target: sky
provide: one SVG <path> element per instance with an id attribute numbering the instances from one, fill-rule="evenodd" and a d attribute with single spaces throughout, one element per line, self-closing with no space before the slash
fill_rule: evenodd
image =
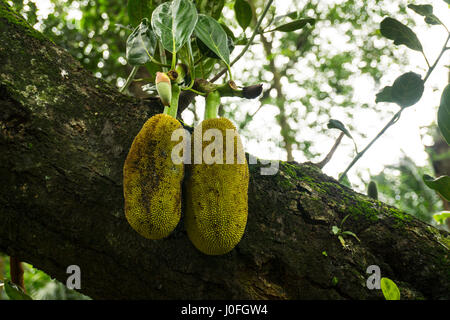
<path id="1" fill-rule="evenodd" d="M 384 170 L 386 165 L 397 164 L 403 153 L 414 160 L 419 167 L 427 165 L 428 157 L 424 149 L 424 145 L 430 145 L 433 141 L 424 128 L 435 122 L 441 93 L 448 82 L 448 69 L 444 65 L 450 65 L 450 51 L 448 49 L 426 84 L 424 95 L 418 103 L 404 111 L 400 120 L 384 134 L 360 160 L 349 173 L 349 177 L 356 187 L 363 188 L 360 179 L 356 176 L 356 172 L 360 172 L 364 181 L 368 182 L 370 175 L 375 175 Z M 259 133 L 259 139 L 244 140 L 246 151 L 261 158 L 286 160 L 286 153 L 278 147 L 280 143 L 279 128 L 273 120 L 278 112 L 276 108 L 267 107 L 261 110 L 250 123 L 250 130 Z M 430 26 L 425 23 L 422 17 L 408 9 L 409 14 L 417 22 L 414 30 L 422 43 L 429 62 L 433 63 L 441 49 L 446 37 L 446 32 L 442 26 Z M 390 119 L 390 115 L 380 115 L 375 110 L 354 108 L 354 124 L 357 130 L 365 133 L 367 138 L 357 137 L 356 142 L 360 150 L 369 142 Z M 322 170 L 327 174 L 336 178 L 352 159 L 353 151 L 353 143 L 348 139 L 344 139 L 340 147 L 329 164 Z M 310 140 L 314 141 L 313 150 L 318 152 L 325 156 L 333 144 L 339 133 L 335 131 L 330 131 L 329 135 L 318 135 L 314 132 L 305 128 L 299 134 L 300 139 Z M 362 103 L 373 101 L 378 90 L 368 78 L 358 77 L 353 82 L 356 100 Z M 450 29 L 450 10 L 444 0 L 415 1 L 415 4 L 433 4 L 434 12 Z M 410 70 L 423 75 L 427 72 L 425 61 L 422 55 L 416 51 L 408 50 L 407 52 L 410 63 Z M 274 0 L 278 16 L 293 10 L 293 1 L 281 0 Z M 390 85 L 401 74 L 399 69 L 393 67 L 383 78 L 384 85 Z M 244 65 L 254 64 L 256 68 L 259 62 L 251 60 L 244 58 L 233 66 L 233 73 L 237 75 Z M 51 9 L 50 0 L 37 0 L 36 2 L 41 14 L 45 16 Z M 296 162 L 303 162 L 311 160 L 305 158 L 302 153 L 297 151 L 294 155 Z M 256 45 L 251 47 L 256 56 L 260 55 L 263 59 L 261 46 Z M 385 103 L 385 109 L 394 112 L 399 109 L 396 105 Z M 330 32 L 329 36 L 339 37 L 339 29 L 334 28 L 323 33 Z M 337 108 L 330 110 L 332 117 L 338 118 L 342 111 Z M 188 112 L 184 112 L 183 117 L 188 124 L 194 117 Z M 75 19 L 81 18 L 81 12 L 74 7 L 72 14 Z M 301 92 L 301 85 L 296 86 L 291 84 L 293 92 Z M 312 121 L 315 115 L 309 114 L 305 121 Z M 201 110 L 203 99 L 199 99 L 197 105 Z M 232 59 L 241 50 L 235 50 L 232 55 Z M 342 0 L 324 0 L 324 2 L 336 2 Z M 250 108 L 259 107 L 251 101 L 247 103 L 253 103 Z M 266 85 L 271 79 L 266 79 Z M 397 10 L 394 6 L 392 11 Z"/>

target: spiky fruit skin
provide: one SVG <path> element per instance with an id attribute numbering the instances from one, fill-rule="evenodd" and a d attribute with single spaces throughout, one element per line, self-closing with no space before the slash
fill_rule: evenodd
<path id="1" fill-rule="evenodd" d="M 169 115 L 159 114 L 150 118 L 144 125 L 134 140 L 125 162 L 123 170 L 123 181 L 125 204 L 125 215 L 131 227 L 144 237 L 150 239 L 160 239 L 168 236 L 175 228 L 180 220 L 181 212 L 181 190 L 184 173 L 184 164 L 177 165 L 172 162 L 171 155 L 172 148 L 180 142 L 171 140 L 172 131 L 182 127 L 178 121 Z"/>
<path id="2" fill-rule="evenodd" d="M 220 118 L 218 119 L 210 119 L 202 121 L 202 136 L 205 131 L 212 128 L 222 131 L 224 149 L 223 156 L 223 164 L 209 164 L 203 163 L 190 165 L 186 180 L 185 197 L 185 225 L 189 239 L 198 250 L 209 255 L 220 255 L 231 251 L 240 241 L 244 233 L 247 221 L 248 209 L 248 193 L 249 173 L 245 155 L 243 158 L 244 164 L 237 164 L 237 144 L 243 145 L 238 135 L 234 145 L 234 164 L 225 164 L 226 147 L 226 129 L 237 130 L 228 119 Z M 204 141 L 202 145 L 202 151 L 211 141 Z"/>

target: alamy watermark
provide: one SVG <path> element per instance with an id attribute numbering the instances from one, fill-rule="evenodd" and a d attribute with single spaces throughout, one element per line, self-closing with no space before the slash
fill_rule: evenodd
<path id="1" fill-rule="evenodd" d="M 226 129 L 224 138 L 221 130 L 213 128 L 208 129 L 203 132 L 201 124 L 194 129 L 194 134 L 183 128 L 180 128 L 173 131 L 171 138 L 172 142 L 182 140 L 172 149 L 171 156 L 173 164 L 200 164 L 204 163 L 208 165 L 215 164 L 245 164 L 245 154 L 242 141 L 239 136 L 236 130 L 232 129 Z M 249 154 L 248 164 L 254 164 L 261 163 L 263 166 L 260 171 L 261 175 L 275 175 L 279 169 L 279 160 L 265 160 L 259 159 Z M 203 141 L 210 142 L 207 146 L 203 148 Z"/>

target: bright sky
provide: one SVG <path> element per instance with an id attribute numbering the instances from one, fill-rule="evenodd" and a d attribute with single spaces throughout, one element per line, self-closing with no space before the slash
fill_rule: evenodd
<path id="1" fill-rule="evenodd" d="M 418 103 L 404 111 L 400 120 L 386 132 L 355 166 L 349 173 L 349 177 L 352 182 L 358 184 L 359 180 L 355 175 L 355 171 L 360 171 L 364 180 L 368 181 L 370 174 L 378 174 L 386 165 L 396 164 L 401 157 L 403 152 L 414 160 L 417 165 L 422 166 L 427 164 L 427 157 L 423 145 L 428 145 L 432 143 L 432 138 L 425 134 L 423 128 L 436 121 L 437 108 L 442 90 L 448 82 L 448 69 L 444 65 L 450 65 L 450 50 L 447 50 L 438 66 L 426 84 L 424 95 Z M 279 127 L 274 123 L 274 118 L 278 112 L 273 106 L 261 109 L 250 125 L 250 129 L 259 135 L 259 139 L 245 140 L 246 151 L 259 157 L 267 159 L 286 159 L 286 154 L 278 147 L 279 141 Z M 429 61 L 433 63 L 441 49 L 446 37 L 446 31 L 440 26 L 428 26 L 423 22 L 423 18 L 408 9 L 410 16 L 416 20 L 415 31 L 422 43 Z M 374 110 L 356 108 L 354 112 L 355 125 L 358 130 L 367 134 L 367 139 L 357 138 L 357 142 L 360 150 L 374 137 L 390 118 L 391 116 L 381 115 Z M 340 149 L 339 148 L 331 162 L 325 167 L 324 172 L 336 178 L 339 173 L 343 171 L 352 158 L 353 143 L 345 138 Z M 319 152 L 324 156 L 329 150 L 338 134 L 338 131 L 330 131 L 330 135 L 318 135 L 310 130 L 302 130 L 298 135 L 299 139 L 308 139 L 314 141 L 314 150 Z M 373 83 L 365 78 L 356 78 L 353 84 L 356 94 L 355 98 L 362 103 L 373 102 L 379 89 L 374 87 Z M 443 0 L 415 2 L 433 4 L 435 14 L 450 28 L 450 10 Z M 424 75 L 427 69 L 422 54 L 408 49 L 408 56 L 411 62 L 409 70 Z M 274 0 L 278 16 L 293 10 L 293 1 L 281 0 Z M 393 67 L 389 71 L 382 80 L 383 85 L 391 85 L 395 79 L 403 72 Z M 41 15 L 46 16 L 51 10 L 52 5 L 49 0 L 35 0 Z M 245 65 L 254 64 L 255 68 L 262 63 L 243 58 L 233 67 L 234 73 L 238 79 L 239 71 Z M 312 160 L 304 158 L 300 152 L 294 152 L 295 160 L 301 162 Z M 75 6 L 71 12 L 75 19 L 81 18 L 81 12 Z M 342 112 L 339 108 L 331 109 L 332 117 L 338 118 Z M 263 59 L 261 47 L 253 46 L 252 50 Z M 384 104 L 386 109 L 395 112 L 399 108 L 392 104 Z M 186 113 L 182 115 L 188 123 L 192 120 L 192 115 Z M 336 33 L 330 35 L 339 37 L 339 29 L 334 29 L 326 32 Z M 301 85 L 292 88 L 294 92 L 301 93 Z M 310 122 L 316 116 L 309 114 L 305 121 Z M 259 106 L 250 101 L 251 108 L 255 109 Z M 202 98 L 198 103 L 201 109 Z M 341 0 L 325 0 L 335 2 Z M 234 55 L 241 50 L 235 50 Z M 270 78 L 264 80 L 270 83 Z"/>

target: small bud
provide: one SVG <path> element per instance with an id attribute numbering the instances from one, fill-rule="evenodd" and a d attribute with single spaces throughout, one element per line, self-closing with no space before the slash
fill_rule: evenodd
<path id="1" fill-rule="evenodd" d="M 377 186 L 375 182 L 371 180 L 368 186 L 368 196 L 373 199 L 378 200 L 378 195 Z"/>
<path id="2" fill-rule="evenodd" d="M 256 84 L 258 85 L 247 86 L 249 87 L 244 87 L 242 91 L 243 91 L 243 97 L 249 99 L 253 99 L 259 96 L 262 92 L 263 87 L 262 84 Z"/>
<path id="3" fill-rule="evenodd" d="M 177 83 L 179 83 L 183 82 L 185 78 L 188 74 L 188 67 L 184 64 L 177 64 L 175 70 L 178 74 Z"/>
<path id="4" fill-rule="evenodd" d="M 178 76 L 178 75 L 177 71 L 173 70 L 170 70 L 167 74 L 171 81 L 173 81 L 177 82 Z"/>
<path id="5" fill-rule="evenodd" d="M 156 85 L 156 89 L 158 93 L 162 103 L 165 107 L 170 105 L 172 95 L 171 84 L 170 78 L 165 73 L 157 72 L 155 81 Z"/>

